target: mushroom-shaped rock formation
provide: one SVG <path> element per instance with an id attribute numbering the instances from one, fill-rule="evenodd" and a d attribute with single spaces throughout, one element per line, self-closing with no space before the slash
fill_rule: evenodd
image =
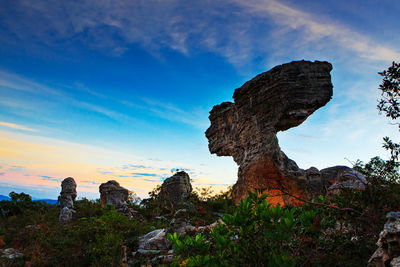
<path id="1" fill-rule="evenodd" d="M 172 176 L 166 179 L 163 183 L 161 187 L 160 195 L 163 195 L 169 197 L 174 204 L 175 205 L 184 200 L 188 199 L 192 191 L 192 187 L 190 182 L 190 178 L 188 174 L 184 171 L 181 171 L 176 173 Z"/>
<path id="2" fill-rule="evenodd" d="M 234 102 L 225 102 L 214 107 L 210 113 L 211 127 L 205 132 L 209 142 L 209 151 L 220 156 L 232 156 L 234 160 L 239 166 L 237 183 L 234 185 L 232 195 L 236 204 L 241 198 L 246 197 L 248 190 L 256 190 L 268 194 L 270 203 L 297 205 L 301 203 L 297 197 L 308 198 L 306 172 L 298 167 L 296 163 L 285 155 L 280 149 L 276 135 L 278 131 L 283 131 L 299 125 L 304 121 L 315 111 L 329 102 L 332 96 L 332 87 L 330 72 L 333 66 L 327 62 L 294 61 L 290 63 L 277 66 L 267 72 L 261 74 L 249 81 L 235 91 L 233 96 Z M 316 170 L 309 170 L 310 174 Z"/>

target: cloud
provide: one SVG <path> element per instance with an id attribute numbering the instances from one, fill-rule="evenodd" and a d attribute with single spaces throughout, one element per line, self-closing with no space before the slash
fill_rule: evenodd
<path id="1" fill-rule="evenodd" d="M 237 1 L 250 12 L 255 15 L 261 17 L 269 18 L 273 20 L 275 24 L 279 25 L 286 28 L 286 30 L 294 30 L 300 33 L 302 45 L 319 42 L 323 41 L 325 45 L 334 44 L 350 51 L 356 52 L 359 56 L 370 60 L 381 61 L 391 61 L 400 58 L 400 52 L 393 47 L 389 47 L 379 43 L 369 37 L 352 30 L 348 27 L 332 21 L 327 20 L 321 22 L 321 17 L 316 16 L 284 4 L 275 0 L 252 0 L 248 1 Z M 287 31 L 280 31 L 285 34 Z M 324 41 L 325 38 L 329 39 Z"/>
<path id="2" fill-rule="evenodd" d="M 0 21 L 8 31 L 8 38 L 3 37 L 3 42 L 10 42 L 9 39 L 16 38 L 14 42 L 31 41 L 49 46 L 69 45 L 73 42 L 78 42 L 92 49 L 97 49 L 114 56 L 120 56 L 134 44 L 139 45 L 157 57 L 162 58 L 162 50 L 168 48 L 187 56 L 194 55 L 202 51 L 215 53 L 224 57 L 235 66 L 245 65 L 260 57 L 267 58 L 270 53 L 285 49 L 285 54 L 294 53 L 298 56 L 299 49 L 309 49 L 313 51 L 322 49 L 336 53 L 337 47 L 354 53 L 364 59 L 378 61 L 389 61 L 400 58 L 398 49 L 379 42 L 372 37 L 359 33 L 350 26 L 335 22 L 328 14 L 312 15 L 291 4 L 275 0 L 193 1 L 174 0 L 166 1 L 153 0 L 125 1 L 89 0 L 51 3 L 47 1 L 10 1 L 2 10 Z M 22 18 L 15 21 L 15 17 Z"/>
<path id="3" fill-rule="evenodd" d="M 99 185 L 100 183 L 99 182 L 91 181 L 78 181 L 81 183 L 86 183 L 94 185 Z"/>
<path id="4" fill-rule="evenodd" d="M 142 176 L 157 177 L 161 176 L 160 175 L 151 173 L 130 173 L 134 176 L 140 177 Z"/>
<path id="5" fill-rule="evenodd" d="M 38 130 L 31 128 L 26 127 L 21 125 L 16 124 L 7 122 L 0 122 L 0 126 L 4 126 L 10 128 L 20 130 L 34 132 L 38 132 Z"/>
<path id="6" fill-rule="evenodd" d="M 52 177 L 50 176 L 43 175 L 39 176 L 43 178 L 41 179 L 47 181 L 62 182 L 63 179 L 59 178 Z"/>

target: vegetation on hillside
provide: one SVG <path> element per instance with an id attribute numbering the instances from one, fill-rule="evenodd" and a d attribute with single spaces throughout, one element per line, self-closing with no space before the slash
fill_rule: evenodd
<path id="1" fill-rule="evenodd" d="M 320 196 L 299 207 L 273 207 L 265 200 L 265 195 L 249 192 L 249 197 L 241 201 L 240 205 L 234 206 L 229 191 L 212 196 L 209 187 L 192 193 L 187 203 L 183 206 L 189 210 L 188 215 L 195 226 L 207 225 L 216 221 L 223 214 L 221 221 L 213 228 L 209 228 L 201 233 L 187 233 L 183 236 L 173 232 L 167 234 L 176 255 L 171 265 L 178 266 L 365 266 L 369 258 L 376 249 L 376 241 L 385 222 L 385 215 L 391 211 L 400 211 L 400 178 L 398 158 L 400 145 L 385 137 L 385 147 L 390 150 L 392 156 L 390 160 L 384 160 L 378 157 L 373 158 L 367 163 L 357 161 L 353 167 L 365 176 L 368 182 L 364 191 L 355 191 L 343 189 L 339 195 Z M 158 194 L 160 187 L 149 193 L 150 197 L 139 203 L 133 196 L 128 203 L 131 208 L 137 211 L 137 216 L 131 219 L 116 212 L 113 206 L 101 207 L 99 200 L 82 199 L 75 202 L 75 213 L 72 221 L 64 225 L 59 223 L 58 218 L 60 207 L 42 202 L 34 202 L 28 194 L 10 192 L 11 201 L 0 201 L 0 249 L 13 247 L 24 255 L 14 259 L 0 258 L 0 266 L 127 266 L 133 252 L 137 250 L 139 237 L 155 229 L 168 228 L 169 223 L 176 211 L 181 207 L 172 205 L 168 199 Z M 385 77 L 380 87 L 383 97 L 378 106 L 379 110 L 395 120 L 400 116 L 400 65 L 393 62 L 392 67 L 380 74 Z M 141 258 L 129 263 L 134 266 L 148 265 L 148 258 Z"/>

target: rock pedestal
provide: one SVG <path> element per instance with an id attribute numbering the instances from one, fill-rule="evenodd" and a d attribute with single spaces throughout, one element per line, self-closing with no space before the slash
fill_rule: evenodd
<path id="1" fill-rule="evenodd" d="M 77 187 L 75 180 L 71 177 L 68 177 L 63 180 L 61 184 L 62 189 L 59 197 L 58 198 L 58 203 L 59 201 L 61 207 L 61 211 L 59 217 L 59 221 L 65 223 L 71 220 L 72 216 L 75 211 L 73 210 L 74 206 L 74 200 L 76 199 L 77 195 L 76 187 Z"/>
<path id="2" fill-rule="evenodd" d="M 192 193 L 192 188 L 189 175 L 185 172 L 181 171 L 176 173 L 172 176 L 166 179 L 163 183 L 161 187 L 160 195 L 167 196 L 173 203 L 175 205 L 179 204 L 180 202 L 185 200 L 189 198 L 191 191 Z"/>
<path id="3" fill-rule="evenodd" d="M 332 96 L 332 87 L 330 72 L 332 68 L 331 64 L 327 62 L 294 61 L 290 63 L 277 66 L 270 70 L 255 77 L 236 90 L 233 95 L 234 102 L 225 102 L 212 108 L 209 118 L 211 123 L 205 134 L 208 139 L 210 152 L 222 156 L 232 156 L 234 160 L 239 166 L 238 179 L 233 188 L 232 196 L 235 203 L 239 203 L 241 198 L 247 197 L 248 190 L 268 194 L 268 200 L 271 204 L 292 205 L 298 205 L 316 195 L 320 194 L 323 188 L 336 184 L 330 191 L 335 194 L 345 187 L 363 191 L 366 182 L 364 177 L 356 171 L 344 166 L 340 166 L 319 170 L 313 167 L 307 170 L 300 169 L 295 162 L 287 157 L 280 149 L 276 135 L 277 133 L 299 125 L 304 121 L 315 111 L 329 102 Z"/>
<path id="4" fill-rule="evenodd" d="M 305 175 L 295 162 L 287 157 L 280 149 L 276 135 L 278 131 L 283 131 L 299 125 L 315 111 L 326 104 L 332 97 L 332 87 L 330 72 L 333 66 L 327 62 L 296 61 L 278 66 L 255 77 L 236 90 L 233 95 L 234 102 L 225 102 L 212 108 L 209 118 L 212 124 L 205 133 L 209 143 L 209 152 L 222 156 L 232 156 L 235 162 L 239 165 L 238 180 L 233 189 L 232 195 L 236 204 L 241 198 L 246 197 L 248 190 L 258 190 L 269 195 L 269 201 L 273 204 L 297 204 L 301 201 L 289 195 L 306 197 L 309 193 L 304 190 L 306 183 Z M 291 194 L 283 194 L 281 188 L 286 192 Z"/>

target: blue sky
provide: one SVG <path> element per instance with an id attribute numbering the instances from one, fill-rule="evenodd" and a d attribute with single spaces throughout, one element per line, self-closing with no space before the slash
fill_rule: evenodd
<path id="1" fill-rule="evenodd" d="M 77 179 L 80 196 L 98 197 L 98 184 L 113 178 L 143 197 L 177 168 L 188 169 L 196 187 L 212 185 L 216 191 L 236 182 L 237 167 L 231 158 L 220 158 L 209 154 L 204 133 L 209 124 L 208 114 L 212 106 L 231 99 L 234 90 L 256 75 L 277 65 L 295 60 L 327 60 L 333 64 L 332 78 L 334 86 L 334 96 L 330 103 L 316 112 L 303 124 L 278 135 L 282 149 L 303 168 L 314 166 L 322 168 L 360 159 L 366 161 L 375 155 L 388 156 L 381 146 L 383 136 L 398 137 L 397 128 L 377 112 L 378 85 L 381 79 L 377 73 L 400 59 L 400 35 L 398 31 L 400 3 L 393 1 L 289 1 L 267 0 L 232 1 L 104 1 L 14 1 L 0 0 L 0 148 L 0 194 L 8 194 L 9 190 L 25 191 L 36 197 L 55 198 L 59 192 L 59 180 L 70 175 Z"/>

